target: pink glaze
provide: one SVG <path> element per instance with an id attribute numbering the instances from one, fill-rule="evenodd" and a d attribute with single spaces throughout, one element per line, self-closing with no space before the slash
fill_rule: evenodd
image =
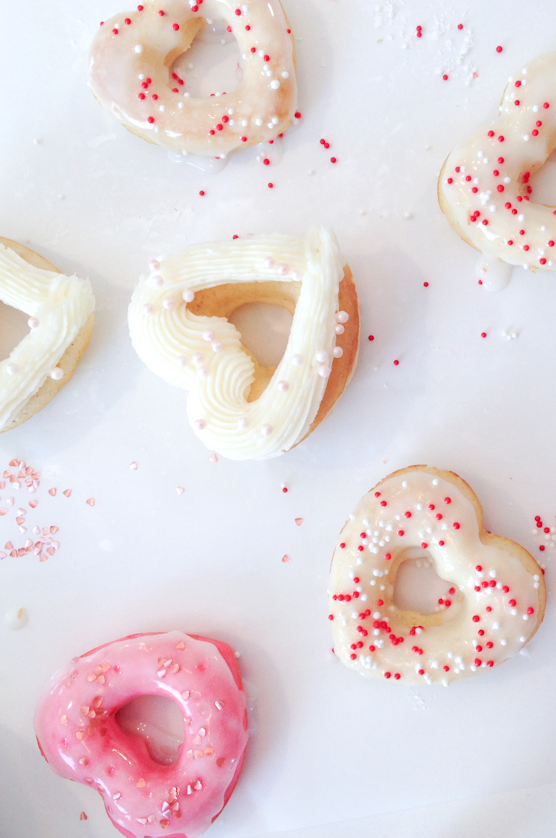
<path id="1" fill-rule="evenodd" d="M 247 741 L 246 697 L 234 654 L 229 646 L 217 641 L 173 631 L 166 633 L 133 635 L 100 647 L 72 661 L 70 666 L 54 677 L 38 704 L 35 716 L 35 728 L 40 751 L 54 771 L 63 777 L 92 786 L 102 794 L 108 815 L 116 827 L 128 838 L 195 838 L 206 830 L 224 808 L 239 778 Z M 164 696 L 177 702 L 183 716 L 185 736 L 177 762 L 168 766 L 157 764 L 150 758 L 145 739 L 125 734 L 116 722 L 116 713 L 123 705 L 142 695 Z"/>

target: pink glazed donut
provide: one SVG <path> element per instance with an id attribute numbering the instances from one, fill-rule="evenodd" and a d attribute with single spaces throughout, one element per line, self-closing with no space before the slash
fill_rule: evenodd
<path id="1" fill-rule="evenodd" d="M 240 776 L 248 736 L 246 698 L 234 653 L 227 644 L 206 638 L 173 632 L 133 635 L 102 646 L 72 661 L 70 666 L 54 677 L 38 704 L 35 716 L 35 728 L 40 751 L 54 771 L 63 777 L 89 785 L 101 792 L 110 820 L 128 838 L 195 838 L 203 833 L 223 810 Z M 164 696 L 176 702 L 183 717 L 185 736 L 177 761 L 171 765 L 160 765 L 150 758 L 144 738 L 125 734 L 116 720 L 116 712 L 133 699 L 144 695 Z"/>

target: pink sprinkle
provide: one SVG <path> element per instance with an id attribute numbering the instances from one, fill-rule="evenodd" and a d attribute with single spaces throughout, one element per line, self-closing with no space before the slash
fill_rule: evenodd
<path id="1" fill-rule="evenodd" d="M 64 490 L 63 494 L 68 498 L 71 496 L 72 492 L 72 490 L 71 489 L 68 489 Z M 32 503 L 34 502 L 30 502 L 30 506 Z"/>
<path id="2" fill-rule="evenodd" d="M 132 470 L 137 470 L 138 466 L 137 462 L 132 462 L 129 467 Z"/>
<path id="3" fill-rule="evenodd" d="M 304 520 L 303 518 L 297 518 L 296 517 L 295 522 L 297 526 L 301 526 L 303 524 Z"/>
<path id="4" fill-rule="evenodd" d="M 184 493 L 185 489 L 182 487 L 177 487 L 176 490 L 177 494 L 180 495 Z"/>
<path id="5" fill-rule="evenodd" d="M 289 563 L 291 562 L 291 558 L 286 554 L 285 554 L 282 559 L 282 562 L 285 563 Z"/>
<path id="6" fill-rule="evenodd" d="M 34 500 L 30 500 L 32 501 L 29 501 L 29 506 L 34 509 L 35 508 L 36 508 L 38 501 Z"/>
<path id="7" fill-rule="evenodd" d="M 95 504 L 95 499 L 91 497 L 92 498 L 87 499 L 86 501 L 87 505 L 91 506 L 92 508 Z"/>
<path id="8" fill-rule="evenodd" d="M 49 489 L 48 492 L 52 497 L 56 496 L 57 490 L 56 488 L 51 488 L 53 489 Z"/>
<path id="9" fill-rule="evenodd" d="M 85 812 L 83 810 L 80 815 L 80 820 L 83 821 L 87 820 L 88 818 Z"/>
<path id="10" fill-rule="evenodd" d="M 218 458 L 216 454 L 214 454 L 216 453 L 212 454 L 210 458 L 209 457 L 210 462 L 214 463 L 218 462 Z"/>

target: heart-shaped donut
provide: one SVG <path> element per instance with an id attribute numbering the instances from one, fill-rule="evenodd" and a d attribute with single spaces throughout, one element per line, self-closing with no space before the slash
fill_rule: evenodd
<path id="1" fill-rule="evenodd" d="M 546 592 L 542 569 L 522 546 L 484 530 L 481 505 L 472 490 L 457 474 L 424 466 L 413 466 L 391 474 L 364 497 L 340 534 L 332 563 L 330 578 L 330 606 L 336 653 L 342 662 L 362 674 L 414 684 L 451 684 L 504 662 L 533 637 L 544 616 Z M 402 563 L 411 557 L 415 547 L 429 556 L 439 576 L 451 585 L 448 596 L 440 602 L 437 613 L 426 615 L 398 608 L 394 600 L 395 579 Z"/>
<path id="2" fill-rule="evenodd" d="M 0 433 L 10 430 L 30 418 L 45 406 L 70 379 L 87 346 L 94 327 L 94 299 L 89 281 L 63 275 L 44 258 L 16 242 L 0 237 L 0 301 L 29 315 L 30 331 L 4 361 L 0 362 Z"/>
<path id="3" fill-rule="evenodd" d="M 55 676 L 37 705 L 35 716 L 35 729 L 40 750 L 52 769 L 62 777 L 86 784 L 100 792 L 112 823 L 128 838 L 198 838 L 222 812 L 240 776 L 248 736 L 246 698 L 234 653 L 228 644 L 176 631 L 166 633 L 138 634 L 110 643 L 72 660 L 71 665 Z M 175 764 L 163 765 L 153 761 L 144 738 L 127 734 L 119 724 L 117 715 L 131 700 L 144 696 L 162 696 L 174 702 L 183 717 L 184 739 Z"/>
<path id="4" fill-rule="evenodd" d="M 238 148 L 274 139 L 288 127 L 294 117 L 297 95 L 293 38 L 279 0 L 252 0 L 246 5 L 230 0 L 203 0 L 193 3 L 182 0 L 167 0 L 163 3 L 146 0 L 135 12 L 121 13 L 103 24 L 92 42 L 88 66 L 89 83 L 98 102 L 130 131 L 149 141 L 179 152 L 221 157 Z M 205 98 L 190 96 L 185 84 L 173 66 L 179 56 L 185 53 L 202 26 L 223 20 L 236 39 L 240 50 L 243 79 L 236 91 Z"/>
<path id="5" fill-rule="evenodd" d="M 498 118 L 488 127 L 474 133 L 452 151 L 442 169 L 438 183 L 438 194 L 440 206 L 452 226 L 462 239 L 482 253 L 512 265 L 518 265 L 533 270 L 556 271 L 556 262 L 553 249 L 556 241 L 556 209 L 531 201 L 532 189 L 530 178 L 544 163 L 556 146 L 556 52 L 537 57 L 510 79 L 504 93 Z"/>
<path id="6" fill-rule="evenodd" d="M 186 408 L 191 424 L 206 446 L 232 459 L 263 459 L 277 456 L 297 444 L 320 423 L 347 386 L 357 362 L 359 323 L 357 296 L 351 272 L 341 258 L 334 234 L 323 228 L 313 228 L 304 239 L 278 235 L 260 235 L 236 241 L 194 245 L 151 262 L 152 275 L 141 280 L 131 299 L 128 323 L 134 347 L 147 366 L 169 383 L 190 390 Z M 245 302 L 265 302 L 283 306 L 294 315 L 286 351 L 277 367 L 262 368 L 242 343 L 240 332 L 226 319 Z"/>

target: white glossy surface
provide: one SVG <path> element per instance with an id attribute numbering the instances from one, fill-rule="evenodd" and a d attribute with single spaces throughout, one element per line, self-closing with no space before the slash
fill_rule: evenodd
<path id="1" fill-rule="evenodd" d="M 491 795 L 489 835 L 538 835 L 555 816 L 546 796 L 515 809 L 515 790 L 551 784 L 556 766 L 552 714 L 555 682 L 552 550 L 546 550 L 549 603 L 545 622 L 527 652 L 477 679 L 438 692 L 364 680 L 332 659 L 325 584 L 335 538 L 360 497 L 385 474 L 416 461 L 452 469 L 467 479 L 485 506 L 487 526 L 541 555 L 532 532 L 534 515 L 553 525 L 555 277 L 515 270 L 510 284 L 501 294 L 487 294 L 474 277 L 477 254 L 452 231 L 436 204 L 436 179 L 443 160 L 460 139 L 492 118 L 507 79 L 521 63 L 555 47 L 548 0 L 539 0 L 526 13 L 522 2 L 510 0 L 502 7 L 470 0 L 465 14 L 454 1 L 387 2 L 381 15 L 368 0 L 290 0 L 285 5 L 297 38 L 302 124 L 286 139 L 281 165 L 264 167 L 253 148 L 231 160 L 217 177 L 171 162 L 164 151 L 127 134 L 96 104 L 85 84 L 85 53 L 99 20 L 122 10 L 118 0 L 9 4 L 3 17 L 1 60 L 5 119 L 0 130 L 0 233 L 31 245 L 65 271 L 91 278 L 97 301 L 97 329 L 73 380 L 39 416 L 0 439 L 1 471 L 15 455 L 44 472 L 30 524 L 59 526 L 60 549 L 45 563 L 32 555 L 0 562 L 0 615 L 25 606 L 30 622 L 20 632 L 0 625 L 0 806 L 2 831 L 8 838 L 117 837 L 95 792 L 61 780 L 50 771 L 36 750 L 31 723 L 36 700 L 51 674 L 77 653 L 132 632 L 180 628 L 221 638 L 236 647 L 251 696 L 253 734 L 242 780 L 209 838 L 241 838 L 308 828 L 320 837 L 356 835 L 353 819 L 380 826 L 389 838 L 404 817 L 382 813 L 431 806 L 412 820 L 426 836 L 468 835 L 478 796 Z M 186 427 L 185 396 L 145 369 L 129 343 L 125 315 L 132 290 L 150 257 L 190 243 L 270 230 L 298 236 L 311 222 L 333 226 L 358 284 L 362 306 L 362 352 L 354 380 L 330 417 L 303 445 L 277 460 L 264 463 L 209 462 L 209 453 Z M 536 190 L 550 204 L 556 186 L 549 162 Z M 20 540 L 13 510 L 0 519 L 1 535 Z M 346 822 L 328 833 L 317 825 Z M 423 25 L 423 39 L 414 38 L 415 25 Z"/>

